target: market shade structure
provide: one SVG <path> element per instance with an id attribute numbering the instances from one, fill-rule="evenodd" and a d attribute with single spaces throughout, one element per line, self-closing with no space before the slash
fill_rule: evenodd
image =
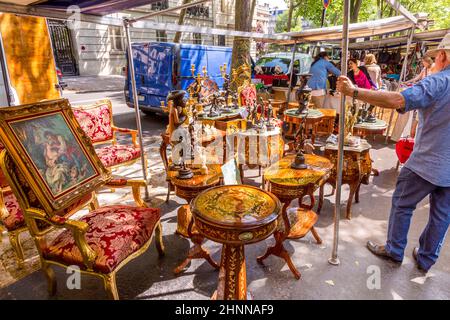
<path id="1" fill-rule="evenodd" d="M 69 6 L 78 6 L 80 9 L 80 13 L 98 15 L 104 15 L 109 14 L 123 10 L 153 3 L 158 2 L 158 0 L 77 0 L 73 1 L 65 0 L 49 0 L 45 1 L 27 0 L 2 0 L 2 2 L 12 3 L 22 5 L 29 5 L 49 9 L 62 11 L 66 11 Z"/>
<path id="2" fill-rule="evenodd" d="M 397 16 L 388 18 L 358 23 L 349 24 L 349 39 L 370 37 L 393 33 L 411 29 L 412 24 L 410 20 L 403 16 Z M 304 30 L 299 32 L 284 33 L 292 38 L 292 40 L 283 42 L 285 44 L 295 43 L 295 41 L 300 42 L 315 42 L 322 41 L 320 42 L 341 41 L 343 38 L 343 25 L 330 27 Z M 422 13 L 416 15 L 421 21 L 426 19 L 427 15 Z"/>

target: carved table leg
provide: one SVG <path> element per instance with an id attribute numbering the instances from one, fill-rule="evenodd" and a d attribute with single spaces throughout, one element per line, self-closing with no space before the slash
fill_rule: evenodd
<path id="1" fill-rule="evenodd" d="M 321 185 L 319 189 L 319 201 L 318 203 L 317 214 L 321 215 L 320 214 L 323 204 L 324 200 L 324 189 L 325 183 Z"/>
<path id="2" fill-rule="evenodd" d="M 222 250 L 220 271 L 219 274 L 219 280 L 217 293 L 212 297 L 219 300 L 247 300 L 246 270 L 244 246 L 242 245 L 235 246 L 227 244 L 224 244 Z"/>
<path id="3" fill-rule="evenodd" d="M 297 269 L 293 263 L 289 254 L 285 248 L 282 242 L 287 238 L 283 233 L 279 231 L 274 231 L 274 237 L 276 241 L 274 246 L 268 248 L 265 254 L 257 258 L 258 263 L 262 264 L 265 259 L 272 254 L 281 258 L 284 259 L 296 279 L 299 280 L 301 277 L 301 273 Z"/>
<path id="4" fill-rule="evenodd" d="M 283 244 L 284 240 L 286 240 L 289 233 L 290 228 L 287 216 L 287 209 L 290 203 L 288 202 L 283 204 L 282 215 L 285 228 L 284 232 L 277 230 L 274 232 L 275 244 L 274 246 L 268 248 L 265 254 L 257 258 L 257 262 L 262 264 L 265 259 L 272 254 L 281 258 L 285 260 L 289 268 L 294 275 L 294 277 L 298 280 L 300 279 L 301 275 L 294 265 L 288 252 L 285 248 Z"/>
<path id="5" fill-rule="evenodd" d="M 315 228 L 313 227 L 315 226 L 311 227 L 311 232 L 313 236 L 316 240 L 317 244 L 322 244 L 322 240 L 318 234 Z"/>
<path id="6" fill-rule="evenodd" d="M 192 230 L 194 222 L 190 210 L 190 206 L 186 204 L 179 208 L 177 216 L 178 224 L 176 233 L 180 235 L 190 239 L 193 243 L 193 247 L 189 251 L 187 256 L 181 264 L 174 269 L 174 273 L 178 274 L 183 271 L 188 264 L 194 259 L 204 259 L 212 266 L 217 269 L 219 269 L 219 265 L 211 258 L 209 251 L 203 248 L 202 244 L 204 240 L 204 237 L 198 234 L 192 234 Z"/>
<path id="7" fill-rule="evenodd" d="M 349 220 L 351 220 L 352 216 L 351 208 L 353 200 L 355 197 L 355 195 L 359 187 L 360 183 L 359 179 L 355 181 L 353 181 L 349 183 L 350 189 L 349 197 L 347 203 L 346 218 Z"/>

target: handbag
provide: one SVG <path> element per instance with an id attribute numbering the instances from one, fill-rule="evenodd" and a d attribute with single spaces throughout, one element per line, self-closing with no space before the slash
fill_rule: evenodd
<path id="1" fill-rule="evenodd" d="M 401 164 L 404 164 L 409 158 L 413 150 L 414 146 L 414 138 L 410 137 L 403 137 L 396 143 L 395 148 L 398 159 Z"/>

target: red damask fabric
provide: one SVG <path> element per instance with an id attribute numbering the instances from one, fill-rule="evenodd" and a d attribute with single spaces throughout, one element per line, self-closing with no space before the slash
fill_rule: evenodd
<path id="1" fill-rule="evenodd" d="M 6 208 L 8 212 L 8 215 L 2 216 L 1 221 L 8 231 L 12 231 L 17 229 L 25 225 L 25 221 L 24 218 L 23 213 L 16 198 L 12 192 L 8 194 L 4 195 L 4 203 Z"/>
<path id="2" fill-rule="evenodd" d="M 109 167 L 113 166 L 133 160 L 139 158 L 141 154 L 140 148 L 132 145 L 112 145 L 96 149 L 96 152 L 105 167 Z"/>
<path id="3" fill-rule="evenodd" d="M 123 260 L 138 250 L 150 239 L 156 224 L 160 218 L 160 210 L 156 208 L 145 208 L 119 205 L 115 206 L 107 206 L 93 211 L 81 219 L 89 225 L 89 229 L 86 233 L 86 241 L 97 254 L 93 269 L 98 272 L 105 273 L 109 273 L 115 269 Z M 76 245 L 71 231 L 67 230 L 62 233 L 43 251 L 45 258 L 60 262 L 69 265 L 77 265 L 84 269 L 85 267 L 79 250 Z"/>
<path id="4" fill-rule="evenodd" d="M 95 143 L 109 140 L 113 138 L 112 121 L 112 115 L 109 107 L 106 103 L 93 108 L 86 110 L 78 109 L 74 109 L 74 114 L 81 127 L 85 132 L 91 139 L 93 143 Z"/>
<path id="5" fill-rule="evenodd" d="M 241 102 L 242 106 L 253 106 L 256 102 L 256 90 L 254 87 L 250 86 L 248 86 L 241 91 Z"/>

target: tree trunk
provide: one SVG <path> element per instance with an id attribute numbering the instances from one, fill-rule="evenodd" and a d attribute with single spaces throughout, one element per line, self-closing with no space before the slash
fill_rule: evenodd
<path id="1" fill-rule="evenodd" d="M 351 0 L 350 3 L 350 23 L 354 23 L 358 22 L 358 18 L 359 12 L 361 8 L 362 2 L 362 0 Z"/>
<path id="2" fill-rule="evenodd" d="M 250 32 L 252 25 L 252 5 L 251 1 L 245 0 L 236 0 L 235 5 L 235 30 L 240 31 Z M 246 38 L 234 37 L 233 45 L 232 60 L 232 68 L 237 68 L 243 64 L 251 65 L 250 52 L 250 39 Z"/>
<path id="3" fill-rule="evenodd" d="M 182 9 L 180 12 L 178 23 L 178 25 L 183 25 L 185 20 L 186 13 L 186 9 Z M 182 33 L 183 32 L 176 32 L 173 42 L 175 43 L 179 43 L 181 39 Z M 187 4 L 191 2 L 191 0 L 183 0 L 182 5 Z"/>
<path id="4" fill-rule="evenodd" d="M 287 32 L 290 32 L 292 27 L 292 19 L 294 8 L 294 0 L 290 0 L 288 15 L 287 26 Z"/>

